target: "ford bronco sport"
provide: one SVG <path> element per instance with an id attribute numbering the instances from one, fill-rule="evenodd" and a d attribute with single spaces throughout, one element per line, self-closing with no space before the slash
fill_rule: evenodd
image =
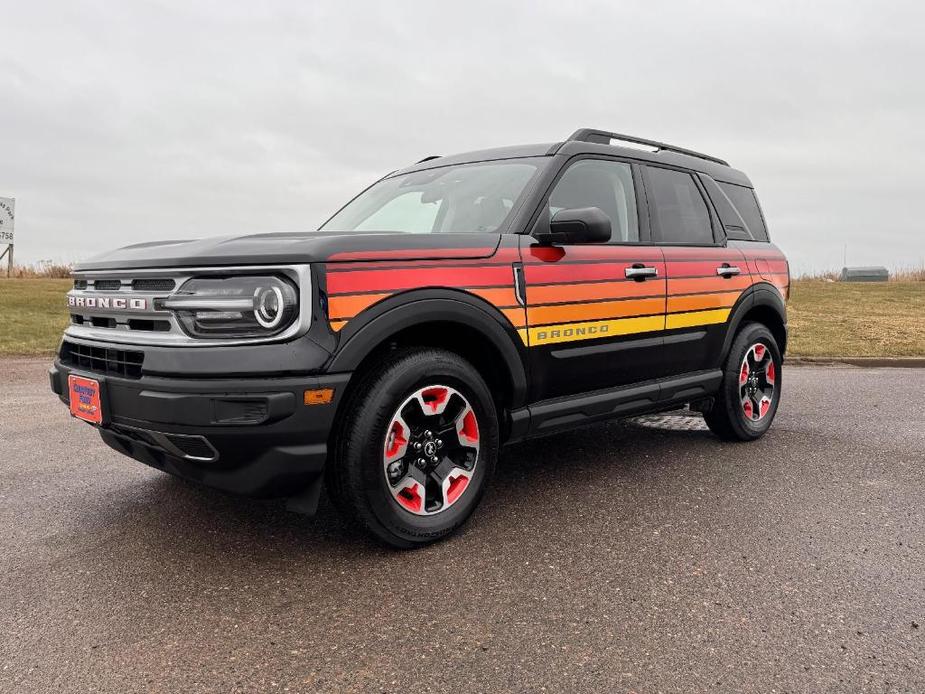
<path id="1" fill-rule="evenodd" d="M 323 484 L 342 511 L 382 541 L 407 548 L 438 540 L 461 526 L 485 493 L 502 444 L 608 418 L 692 406 L 722 440 L 753 440 L 767 432 L 780 402 L 789 274 L 787 260 L 771 242 L 750 179 L 720 159 L 665 144 L 584 128 L 563 142 L 426 158 L 371 185 L 314 232 L 154 242 L 129 246 L 79 264 L 67 300 L 71 319 L 50 375 L 51 386 L 74 416 L 96 425 L 104 442 L 121 453 L 175 475 L 238 494 L 287 497 L 291 509 L 313 513 Z"/>

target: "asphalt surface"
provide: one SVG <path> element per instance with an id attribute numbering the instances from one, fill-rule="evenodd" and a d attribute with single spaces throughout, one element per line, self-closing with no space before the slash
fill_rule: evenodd
<path id="1" fill-rule="evenodd" d="M 326 500 L 315 519 L 289 514 L 279 504 L 241 500 L 185 484 L 109 451 L 89 426 L 73 421 L 49 391 L 42 362 L 1 360 L 0 404 L 0 692 L 292 692 L 315 691 L 542 692 L 925 692 L 925 369 L 786 368 L 784 401 L 772 431 L 756 444 L 724 444 L 682 419 L 603 425 L 508 448 L 489 496 L 462 534 L 438 546 L 406 554 L 381 549 L 346 527 Z"/>

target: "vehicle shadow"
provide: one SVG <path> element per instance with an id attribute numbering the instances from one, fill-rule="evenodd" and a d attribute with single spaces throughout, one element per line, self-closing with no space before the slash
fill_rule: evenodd
<path id="1" fill-rule="evenodd" d="M 142 482 L 123 487 L 109 497 L 104 506 L 96 505 L 81 512 L 78 522 L 89 537 L 123 534 L 131 538 L 130 545 L 151 553 L 187 551 L 207 553 L 229 548 L 258 562 L 275 557 L 304 555 L 332 557 L 361 553 L 371 556 L 388 556 L 396 553 L 368 539 L 364 533 L 347 524 L 324 492 L 316 516 L 308 517 L 287 511 L 282 502 L 241 498 L 151 471 Z M 477 513 L 479 524 L 507 525 L 505 509 L 516 504 L 527 513 L 547 513 L 545 497 L 551 492 L 579 497 L 589 495 L 596 484 L 631 484 L 638 476 L 651 474 L 653 469 L 680 464 L 677 449 L 714 448 L 723 444 L 707 432 L 685 428 L 651 428 L 631 420 L 590 426 L 504 447 L 486 502 Z"/>

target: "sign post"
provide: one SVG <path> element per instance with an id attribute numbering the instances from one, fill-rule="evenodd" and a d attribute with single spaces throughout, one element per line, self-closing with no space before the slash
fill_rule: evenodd
<path id="1" fill-rule="evenodd" d="M 15 199 L 0 197 L 0 247 L 7 246 L 0 255 L 0 262 L 5 256 L 7 259 L 7 277 L 12 276 L 13 264 L 14 238 L 15 204 Z"/>

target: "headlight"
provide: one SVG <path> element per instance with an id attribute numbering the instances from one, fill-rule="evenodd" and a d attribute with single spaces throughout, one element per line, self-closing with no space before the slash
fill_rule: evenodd
<path id="1" fill-rule="evenodd" d="M 275 276 L 233 276 L 221 278 L 193 278 L 184 283 L 176 293 L 161 302 L 161 307 L 174 311 L 183 329 L 194 338 L 235 338 L 268 337 L 280 333 L 292 324 L 298 314 L 298 291 L 287 279 Z"/>

